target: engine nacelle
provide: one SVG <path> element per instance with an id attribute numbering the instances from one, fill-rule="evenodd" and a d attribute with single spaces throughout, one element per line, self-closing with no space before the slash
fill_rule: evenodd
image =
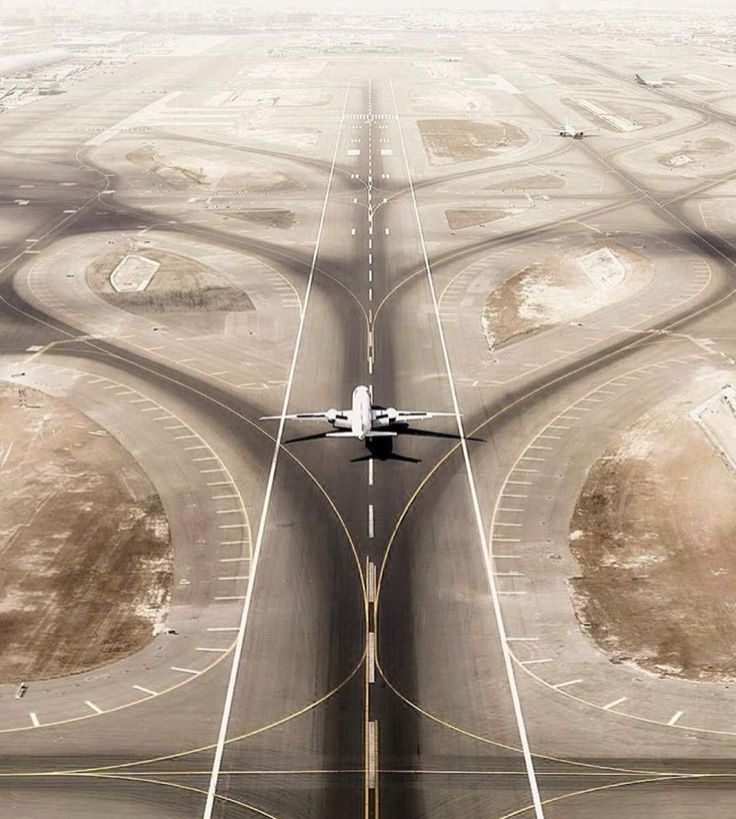
<path id="1" fill-rule="evenodd" d="M 338 412 L 335 408 L 330 408 L 326 414 L 327 421 L 332 424 L 334 424 L 336 420 Z"/>
<path id="2" fill-rule="evenodd" d="M 386 411 L 387 419 L 388 423 L 392 424 L 397 422 L 399 415 L 398 410 L 392 407 L 388 407 Z"/>

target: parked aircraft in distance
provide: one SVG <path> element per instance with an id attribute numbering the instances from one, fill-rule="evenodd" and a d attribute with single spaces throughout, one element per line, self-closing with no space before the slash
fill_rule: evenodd
<path id="1" fill-rule="evenodd" d="M 453 412 L 435 412 L 400 410 L 392 407 L 384 408 L 373 405 L 368 387 L 360 384 L 353 390 L 351 409 L 339 410 L 333 408 L 323 411 L 306 412 L 284 415 L 284 419 L 297 421 L 324 420 L 338 431 L 325 433 L 327 437 L 349 437 L 361 440 L 380 437 L 392 437 L 398 435 L 401 427 L 406 427 L 409 422 L 420 421 L 442 416 L 455 416 Z M 280 420 L 282 416 L 264 416 L 259 420 Z"/>

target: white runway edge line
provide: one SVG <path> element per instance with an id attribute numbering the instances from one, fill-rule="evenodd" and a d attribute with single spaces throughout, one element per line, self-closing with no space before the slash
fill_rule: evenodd
<path id="1" fill-rule="evenodd" d="M 250 578 L 245 597 L 232 662 L 215 753 L 203 815 L 203 819 L 211 819 L 229 722 L 243 648 L 245 632 L 265 529 L 285 423 L 285 416 L 287 412 L 301 344 L 319 250 L 344 122 L 350 90 L 349 84 L 345 93 L 331 165 L 326 187 L 302 308 L 280 419 L 251 564 Z"/>
<path id="2" fill-rule="evenodd" d="M 431 295 L 452 401 L 479 537 L 502 651 L 503 659 L 525 763 L 536 819 L 545 819 L 518 690 L 504 624 L 484 525 L 457 397 L 456 389 L 440 315 L 438 303 L 408 158 L 393 82 L 389 81 L 402 150 L 417 226 L 429 288 Z"/>

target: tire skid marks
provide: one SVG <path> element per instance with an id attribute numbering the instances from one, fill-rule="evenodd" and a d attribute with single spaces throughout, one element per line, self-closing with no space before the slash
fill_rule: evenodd
<path id="1" fill-rule="evenodd" d="M 105 302 L 95 305 L 100 320 L 90 319 L 88 304 L 83 299 L 93 293 L 88 288 L 77 290 L 63 301 L 44 278 L 45 268 L 32 265 L 25 272 L 22 283 L 38 306 L 49 310 L 54 317 L 78 325 L 88 340 L 112 339 L 139 352 L 218 383 L 229 389 L 262 392 L 282 388 L 286 383 L 281 370 L 269 355 L 262 353 L 246 362 L 241 361 L 242 345 L 226 336 L 206 343 L 200 359 L 191 356 L 193 343 L 202 344 L 201 339 L 183 336 L 181 329 L 161 325 L 151 328 L 145 316 L 133 314 Z M 292 311 L 291 315 L 296 316 L 301 313 L 301 296 L 288 279 L 275 268 L 260 259 L 257 263 L 250 257 L 246 257 L 245 266 L 256 266 L 261 277 L 268 281 L 281 309 Z M 222 362 L 240 362 L 226 370 L 222 369 Z M 259 380 L 254 380 L 254 364 L 261 375 Z M 54 283 L 58 290 L 67 279 Z M 85 308 L 83 313 L 78 310 L 79 306 Z"/>
<path id="2" fill-rule="evenodd" d="M 551 333 L 564 334 L 558 346 L 551 350 L 549 342 L 536 357 L 532 352 L 531 361 L 523 362 L 513 359 L 514 345 L 492 352 L 493 364 L 500 370 L 492 375 L 486 370 L 475 377 L 469 375 L 457 377 L 457 383 L 465 387 L 492 388 L 505 385 L 571 357 L 575 357 L 603 343 L 628 334 L 647 332 L 647 325 L 689 302 L 702 296 L 713 280 L 713 269 L 705 258 L 690 255 L 688 262 L 691 277 L 679 283 L 675 296 L 668 293 L 664 296 L 650 285 L 634 296 L 575 319 L 543 328 L 525 342 L 531 344 L 546 337 Z M 477 301 L 479 290 L 477 280 L 485 271 L 494 269 L 505 256 L 518 250 L 514 245 L 486 255 L 466 266 L 447 283 L 440 297 L 440 311 L 443 319 L 465 327 L 462 311 L 467 305 L 468 297 Z M 640 320 L 633 319 L 625 324 L 616 323 L 617 318 L 608 318 L 606 314 L 612 310 L 618 316 L 627 304 L 649 307 L 649 311 L 636 314 Z M 525 257 L 534 256 L 535 249 L 548 247 L 549 241 L 541 240 L 525 247 Z M 554 352 L 555 356 L 550 359 L 549 352 Z"/>
<path id="3" fill-rule="evenodd" d="M 636 389 L 642 377 L 657 377 L 670 371 L 674 367 L 691 367 L 698 362 L 708 360 L 704 354 L 696 353 L 641 366 L 623 374 L 614 375 L 576 399 L 555 416 L 530 440 L 512 465 L 496 498 L 490 529 L 489 541 L 494 570 L 506 605 L 525 605 L 524 595 L 532 589 L 523 588 L 530 583 L 529 575 L 523 571 L 525 557 L 531 557 L 524 534 L 525 521 L 519 515 L 535 513 L 526 507 L 529 491 L 540 481 L 551 483 L 560 479 L 555 473 L 563 459 L 566 445 L 577 433 L 574 420 L 589 421 L 589 417 L 573 416 L 568 413 L 579 412 L 587 403 L 602 404 L 618 400 L 630 389 Z M 672 728 L 686 728 L 678 723 L 684 710 L 658 720 L 622 711 L 619 707 L 626 703 L 631 705 L 631 698 L 623 695 L 612 697 L 610 692 L 601 692 L 599 683 L 594 684 L 590 695 L 578 693 L 585 687 L 585 679 L 577 677 L 567 680 L 555 657 L 558 653 L 554 646 L 545 647 L 535 635 L 517 634 L 506 641 L 531 646 L 523 654 L 516 646 L 512 651 L 513 660 L 531 677 L 552 692 L 558 693 L 599 710 Z M 532 475 L 526 465 L 530 457 L 540 462 Z M 496 546 L 502 547 L 502 553 L 496 553 Z M 587 409 L 594 411 L 597 407 L 588 405 Z M 557 422 L 565 419 L 569 422 L 563 425 Z M 510 566 L 508 560 L 520 561 Z M 520 602 L 514 604 L 509 601 L 515 598 Z M 529 667 L 544 666 L 536 671 Z M 540 448 L 546 453 L 539 458 Z M 508 537 L 510 531 L 519 536 Z"/>
<path id="4" fill-rule="evenodd" d="M 192 464 L 192 469 L 201 474 L 196 461 L 207 451 L 207 460 L 218 465 L 214 469 L 222 479 L 210 483 L 202 475 L 203 485 L 209 488 L 203 493 L 210 498 L 215 514 L 225 516 L 231 535 L 237 535 L 237 539 L 220 539 L 217 543 L 222 555 L 218 562 L 224 567 L 237 565 L 237 571 L 212 578 L 216 584 L 212 609 L 216 612 L 217 606 L 231 601 L 236 604 L 231 616 L 235 623 L 249 581 L 252 541 L 250 524 L 240 493 L 229 471 L 218 455 L 196 431 L 166 407 L 132 387 L 105 376 L 90 374 L 56 364 L 33 363 L 30 367 L 25 363 L 23 376 L 15 374 L 12 383 L 25 383 L 34 387 L 36 377 L 44 372 L 67 378 L 70 385 L 83 383 L 103 393 L 106 399 L 113 395 L 117 402 L 139 412 L 158 410 L 159 417 L 143 416 L 144 420 L 161 422 L 175 420 L 175 425 L 161 426 L 162 434 L 169 436 L 171 446 L 179 445 L 181 452 Z M 73 694 L 79 707 L 79 715 L 44 722 L 41 701 L 28 714 L 28 722 L 12 727 L 0 727 L 0 733 L 58 725 L 98 716 L 138 704 L 163 695 L 198 677 L 216 666 L 232 649 L 231 626 L 212 626 L 205 630 L 212 636 L 210 645 L 198 646 L 187 653 L 186 666 L 173 665 L 168 668 L 172 673 L 168 679 L 161 678 L 164 668 L 153 668 L 156 679 L 155 685 L 140 684 L 144 679 L 125 686 L 111 678 L 110 690 L 119 701 L 122 692 L 128 690 L 131 696 L 113 704 L 100 704 Z M 212 494 L 211 483 L 217 485 L 217 495 Z"/>

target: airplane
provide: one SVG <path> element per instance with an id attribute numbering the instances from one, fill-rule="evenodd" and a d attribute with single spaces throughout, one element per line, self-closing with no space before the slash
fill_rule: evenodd
<path id="1" fill-rule="evenodd" d="M 542 129 L 563 137 L 567 137 L 578 140 L 590 135 L 590 132 L 586 132 L 581 128 L 571 125 L 568 117 L 566 117 L 564 125 L 560 125 L 558 129 Z"/>
<path id="2" fill-rule="evenodd" d="M 368 386 L 360 385 L 353 390 L 351 409 L 339 410 L 332 408 L 325 411 L 305 412 L 293 414 L 261 417 L 260 420 L 294 420 L 299 421 L 324 420 L 338 431 L 325 433 L 326 437 L 348 437 L 362 440 L 383 437 L 395 437 L 400 433 L 395 427 L 406 427 L 410 421 L 420 421 L 443 416 L 455 416 L 454 412 L 434 412 L 399 410 L 392 407 L 386 408 L 376 406 L 372 403 Z"/>
<path id="3" fill-rule="evenodd" d="M 659 88 L 675 84 L 671 81 L 661 80 L 648 80 L 644 79 L 641 75 L 635 73 L 634 77 L 636 82 L 640 85 L 655 88 Z"/>

